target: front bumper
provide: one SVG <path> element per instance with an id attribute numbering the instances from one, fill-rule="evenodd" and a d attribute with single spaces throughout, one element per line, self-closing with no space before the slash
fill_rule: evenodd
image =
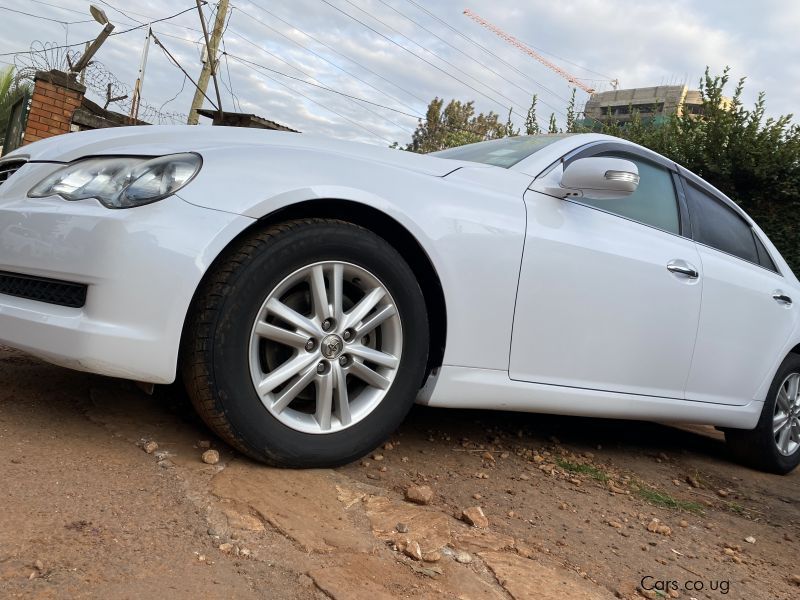
<path id="1" fill-rule="evenodd" d="M 86 304 L 78 309 L 0 293 L 0 343 L 16 347 L 56 364 L 84 371 L 154 383 L 169 383 L 175 380 L 178 351 L 185 317 L 193 296 L 206 270 L 224 247 L 254 221 L 249 218 L 194 206 L 174 196 L 150 205 L 124 210 L 109 210 L 94 200 L 69 202 L 59 198 L 27 199 L 27 190 L 60 165 L 28 163 L 0 187 L 0 271 L 86 284 Z"/>

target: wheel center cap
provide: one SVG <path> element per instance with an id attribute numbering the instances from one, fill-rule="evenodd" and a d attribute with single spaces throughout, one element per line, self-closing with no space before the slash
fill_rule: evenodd
<path id="1" fill-rule="evenodd" d="M 335 334 L 330 334 L 323 338 L 320 348 L 322 355 L 327 359 L 332 360 L 338 358 L 342 351 L 344 346 L 342 338 Z"/>

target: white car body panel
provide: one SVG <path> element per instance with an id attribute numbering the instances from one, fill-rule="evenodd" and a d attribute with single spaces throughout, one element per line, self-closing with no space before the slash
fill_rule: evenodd
<path id="1" fill-rule="evenodd" d="M 218 148 L 204 153 L 204 167 L 193 183 L 178 194 L 189 203 L 258 218 L 288 205 L 321 199 L 343 199 L 372 207 L 391 217 L 413 235 L 434 265 L 442 284 L 448 312 L 448 337 L 444 360 L 446 364 L 507 369 L 514 306 L 525 227 L 525 209 L 521 199 L 533 178 L 494 167 L 435 159 L 451 165 L 439 172 L 453 172 L 444 179 L 432 179 L 431 175 L 351 157 L 344 162 L 333 160 L 329 154 L 284 147 L 252 149 L 245 155 Z M 243 167 L 250 175 L 245 182 L 232 182 L 226 174 Z M 482 331 L 482 344 L 474 344 L 474 330 Z M 378 148 L 377 152 L 402 153 Z M 489 286 L 480 283 L 488 280 L 497 284 Z"/>
<path id="2" fill-rule="evenodd" d="M 510 364 L 510 378 L 530 382 L 682 399 L 691 364 L 701 304 L 701 279 L 692 280 L 669 273 L 664 266 L 673 258 L 700 265 L 695 242 L 573 202 L 561 200 L 532 191 L 525 196 L 528 209 L 528 230 L 519 286 Z M 554 314 L 562 314 L 565 318 L 553 319 Z"/>
<path id="3" fill-rule="evenodd" d="M 165 384 L 175 379 L 177 351 L 187 308 L 202 276 L 221 250 L 254 220 L 250 218 L 194 207 L 175 197 L 132 211 L 110 211 L 94 200 L 67 203 L 60 198 L 32 199 L 21 197 L 7 198 L 18 190 L 27 190 L 53 169 L 54 165 L 26 164 L 0 191 L 0 271 L 15 272 L 88 284 L 91 290 L 84 308 L 73 308 L 0 294 L 0 340 L 62 366 L 124 378 Z M 13 227 L 36 232 L 43 251 L 32 253 L 3 232 Z M 173 228 L 173 223 L 191 224 L 187 229 Z"/>
<path id="4" fill-rule="evenodd" d="M 154 126 L 144 128 L 124 127 L 86 131 L 77 136 L 55 136 L 18 149 L 4 157 L 29 156 L 38 161 L 68 162 L 88 156 L 117 155 L 141 155 L 154 156 L 182 151 L 194 151 L 202 155 L 215 150 L 226 151 L 233 158 L 245 159 L 254 151 L 263 150 L 267 145 L 277 153 L 292 149 L 337 156 L 341 158 L 367 160 L 374 164 L 382 164 L 427 174 L 442 176 L 468 163 L 433 158 L 411 153 L 401 153 L 387 148 L 287 132 L 241 128 L 217 127 L 210 129 L 205 127 L 189 128 L 182 126 Z"/>
<path id="5" fill-rule="evenodd" d="M 764 348 L 783 348 L 796 326 L 798 311 L 776 303 L 772 296 L 775 291 L 786 287 L 788 282 L 781 276 L 711 248 L 697 244 L 703 266 L 703 304 L 691 372 L 686 386 L 686 398 L 692 400 L 743 405 L 756 398 L 764 396 L 758 392 L 762 381 L 752 375 L 769 373 L 776 366 L 772 352 L 764 352 Z"/>
<path id="6" fill-rule="evenodd" d="M 526 412 L 537 412 L 563 415 L 676 422 L 687 422 L 745 429 L 751 429 L 757 424 L 763 402 L 753 401 L 743 406 L 735 406 L 610 392 L 509 380 L 505 371 L 443 366 L 435 376 L 430 378 L 420 395 L 421 403 L 436 407 L 472 409 L 492 409 Z"/>
<path id="7" fill-rule="evenodd" d="M 24 157 L 32 160 L 0 187 L 0 270 L 87 283 L 90 287 L 86 307 L 77 310 L 0 294 L 0 342 L 20 347 L 55 363 L 103 374 L 162 384 L 174 380 L 182 326 L 193 295 L 204 274 L 227 245 L 259 219 L 302 202 L 347 201 L 385 214 L 407 230 L 427 255 L 441 282 L 447 308 L 447 335 L 443 365 L 432 372 L 419 400 L 437 406 L 510 409 L 612 417 L 681 420 L 735 427 L 753 427 L 770 381 L 782 359 L 800 340 L 795 310 L 760 339 L 771 346 L 736 355 L 738 368 L 758 352 L 758 374 L 751 368 L 746 393 L 732 389 L 746 377 L 742 372 L 728 387 L 714 388 L 714 380 L 726 372 L 712 365 L 719 323 L 709 320 L 708 348 L 694 370 L 687 352 L 697 334 L 703 282 L 687 284 L 664 272 L 661 279 L 650 268 L 667 258 L 681 258 L 705 267 L 694 241 L 663 233 L 657 242 L 621 219 L 528 190 L 535 177 L 564 155 L 585 144 L 618 139 L 592 134 L 563 138 L 508 169 L 445 159 L 291 133 L 209 127 L 131 127 L 57 136 L 19 149 L 5 158 Z M 196 178 L 175 196 L 138 209 L 109 210 L 93 199 L 70 203 L 59 198 L 27 199 L 27 190 L 61 164 L 87 156 L 124 154 L 149 156 L 188 151 L 200 153 L 204 164 Z M 767 239 L 763 239 L 783 274 L 783 289 L 800 300 L 800 285 Z M 569 252 L 579 259 L 581 278 L 570 281 L 562 278 Z M 687 400 L 677 391 L 681 374 L 698 394 Z M 650 303 L 630 313 L 618 305 L 632 299 Z M 33 231 L 37 252 L 24 251 L 32 246 L 20 229 Z M 682 309 L 656 320 L 658 312 L 676 304 Z M 658 347 L 647 346 L 644 337 L 663 336 Z M 628 319 L 629 313 L 646 320 L 643 329 Z M 589 242 L 606 252 L 589 256 Z M 755 318 L 746 332 L 755 332 L 762 322 Z M 609 230 L 580 232 L 579 225 Z M 633 256 L 638 240 L 648 245 Z M 550 286 L 544 296 L 536 294 L 545 283 Z M 619 274 L 627 268 L 636 278 Z M 580 370 L 568 369 L 579 360 Z"/>

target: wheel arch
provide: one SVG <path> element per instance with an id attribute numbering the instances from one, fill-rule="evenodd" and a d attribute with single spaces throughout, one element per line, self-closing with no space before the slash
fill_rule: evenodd
<path id="1" fill-rule="evenodd" d="M 800 355 L 800 343 L 797 336 L 792 336 L 786 343 L 778 356 L 775 363 L 764 378 L 757 391 L 754 399 L 763 403 L 767 398 L 767 393 L 779 368 L 787 358 L 793 355 Z"/>
<path id="2" fill-rule="evenodd" d="M 205 272 L 193 295 L 182 329 L 181 347 L 183 347 L 188 318 L 195 305 L 198 291 L 202 288 L 206 278 L 213 269 L 240 240 L 253 232 L 254 228 L 268 227 L 291 220 L 307 218 L 329 218 L 348 222 L 365 228 L 382 237 L 402 255 L 415 274 L 422 290 L 428 315 L 430 338 L 430 345 L 426 375 L 442 365 L 447 335 L 447 313 L 444 293 L 440 278 L 428 254 L 410 231 L 390 215 L 371 206 L 356 201 L 334 198 L 317 198 L 283 206 L 259 218 L 235 237 L 221 250 Z"/>

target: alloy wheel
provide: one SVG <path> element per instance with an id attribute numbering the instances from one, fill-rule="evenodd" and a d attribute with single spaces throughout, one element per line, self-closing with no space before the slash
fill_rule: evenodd
<path id="1" fill-rule="evenodd" d="M 385 285 L 366 269 L 347 262 L 325 261 L 303 267 L 286 277 L 267 297 L 258 313 L 251 331 L 249 354 L 251 378 L 256 391 L 266 409 L 283 424 L 297 431 L 314 434 L 328 434 L 348 428 L 365 418 L 381 403 L 391 386 L 400 364 L 403 338 L 401 321 L 394 301 Z"/>
<path id="2" fill-rule="evenodd" d="M 778 391 L 773 418 L 773 430 L 774 438 L 778 451 L 785 456 L 789 456 L 795 453 L 800 446 L 800 373 L 791 373 L 785 378 Z"/>

